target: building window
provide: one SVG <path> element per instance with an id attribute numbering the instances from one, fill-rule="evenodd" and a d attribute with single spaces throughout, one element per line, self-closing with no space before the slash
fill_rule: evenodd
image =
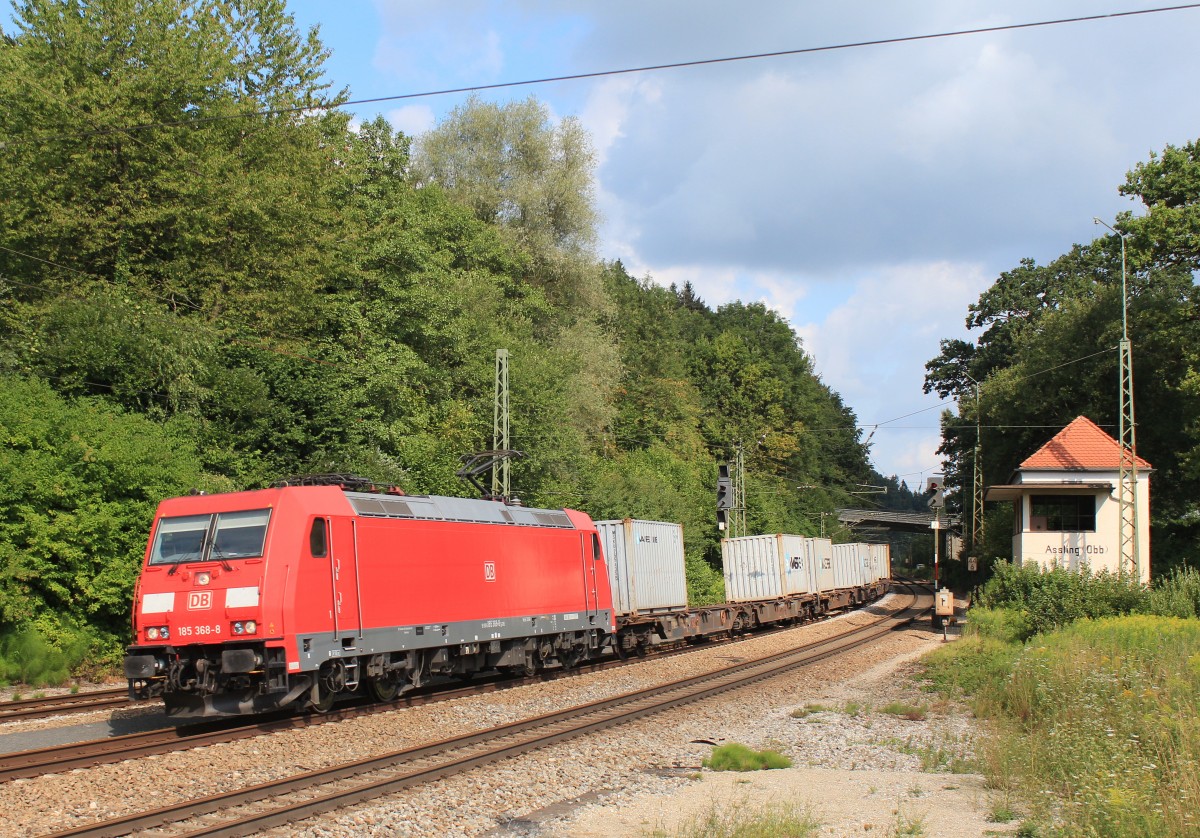
<path id="1" fill-rule="evenodd" d="M 1096 528 L 1096 495 L 1031 495 L 1031 507 L 1030 530 L 1035 531 L 1058 532 L 1094 532 Z"/>

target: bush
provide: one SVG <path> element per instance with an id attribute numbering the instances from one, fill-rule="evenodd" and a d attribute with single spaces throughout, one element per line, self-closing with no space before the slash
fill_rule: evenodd
<path id="1" fill-rule="evenodd" d="M 710 756 L 703 761 L 703 766 L 716 771 L 746 771 L 787 768 L 792 766 L 791 760 L 775 751 L 755 751 L 744 745 L 737 743 L 730 743 L 715 748 Z"/>
<path id="2" fill-rule="evenodd" d="M 80 634 L 68 638 L 60 645 L 53 644 L 45 637 L 33 629 L 24 629 L 0 637 L 0 682 L 7 684 L 16 683 L 28 684 L 34 687 L 57 686 L 68 680 L 73 669 L 80 664 L 88 650 L 88 641 Z"/>
<path id="3" fill-rule="evenodd" d="M 1149 612 L 1161 616 L 1187 618 L 1200 617 L 1200 572 L 1193 568 L 1176 568 L 1167 576 L 1156 580 L 1148 595 Z"/>
<path id="4" fill-rule="evenodd" d="M 1030 635 L 1050 631 L 1084 618 L 1093 619 L 1146 612 L 1149 599 L 1148 590 L 1136 582 L 1107 573 L 1093 574 L 1086 568 L 1076 571 L 1059 568 L 1043 571 L 1032 565 L 1020 567 L 1008 562 L 997 562 L 992 578 L 984 585 L 977 598 L 979 604 L 987 607 L 1014 609 L 1027 617 Z"/>

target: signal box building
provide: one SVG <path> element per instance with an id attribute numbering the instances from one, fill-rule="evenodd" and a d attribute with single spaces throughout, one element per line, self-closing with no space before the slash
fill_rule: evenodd
<path id="1" fill-rule="evenodd" d="M 1014 502 L 1013 558 L 1021 564 L 1032 562 L 1044 570 L 1055 567 L 1121 573 L 1119 486 L 1120 444 L 1091 420 L 1081 415 L 1021 464 L 1009 484 L 988 487 L 985 500 Z M 1141 581 L 1148 584 L 1150 559 L 1149 526 L 1149 479 L 1152 467 L 1141 457 L 1136 459 L 1137 481 L 1135 494 L 1138 528 L 1137 534 Z"/>

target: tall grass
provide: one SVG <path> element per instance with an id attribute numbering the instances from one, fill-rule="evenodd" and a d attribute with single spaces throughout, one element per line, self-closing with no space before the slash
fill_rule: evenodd
<path id="1" fill-rule="evenodd" d="M 1003 692 L 1001 734 L 990 739 L 990 763 L 1014 774 L 1020 785 L 1049 793 L 1059 806 L 1047 806 L 1043 797 L 1043 815 L 1060 821 L 1066 834 L 1125 836 L 1193 836 L 1200 832 L 1200 818 L 1195 811 L 1200 791 L 1200 621 L 1136 616 L 1079 622 L 1053 634 L 1040 637 L 1017 659 Z"/>
<path id="2" fill-rule="evenodd" d="M 807 838 L 819 833 L 821 826 L 808 807 L 800 803 L 780 802 L 757 806 L 744 800 L 724 806 L 715 804 L 704 814 L 684 821 L 672 832 L 657 829 L 647 834 L 652 838 Z"/>
<path id="3" fill-rule="evenodd" d="M 1200 836 L 1200 619 L 1200 572 L 1186 568 L 1159 579 L 1149 589 L 1112 576 L 1020 568 L 999 563 L 995 577 L 978 593 L 962 639 L 925 657 L 927 688 L 968 698 L 976 714 L 988 720 L 989 733 L 978 756 L 992 785 L 1023 797 L 1034 816 L 1029 829 L 1042 834 L 1117 836 Z"/>

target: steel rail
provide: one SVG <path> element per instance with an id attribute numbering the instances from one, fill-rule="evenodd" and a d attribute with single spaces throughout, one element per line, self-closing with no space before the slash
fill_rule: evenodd
<path id="1" fill-rule="evenodd" d="M 447 776 L 745 686 L 856 648 L 912 622 L 918 615 L 918 596 L 913 595 L 914 605 L 838 636 L 761 658 L 737 663 L 719 672 L 700 675 L 474 733 L 258 785 L 55 833 L 54 838 L 124 835 L 137 830 L 175 826 L 189 829 L 187 837 L 248 835 Z M 266 811 L 250 813 L 236 820 L 193 829 L 196 818 L 227 817 L 232 809 L 256 805 L 267 799 L 307 793 L 309 798 Z M 382 778 L 341 789 L 335 787 L 367 773 L 385 774 Z M 932 604 L 920 605 L 927 612 Z"/>
<path id="2" fill-rule="evenodd" d="M 127 688 L 121 687 L 54 696 L 34 698 L 5 702 L 0 702 L 0 724 L 11 722 L 50 717 L 57 715 L 128 706 L 132 704 L 128 698 Z"/>

